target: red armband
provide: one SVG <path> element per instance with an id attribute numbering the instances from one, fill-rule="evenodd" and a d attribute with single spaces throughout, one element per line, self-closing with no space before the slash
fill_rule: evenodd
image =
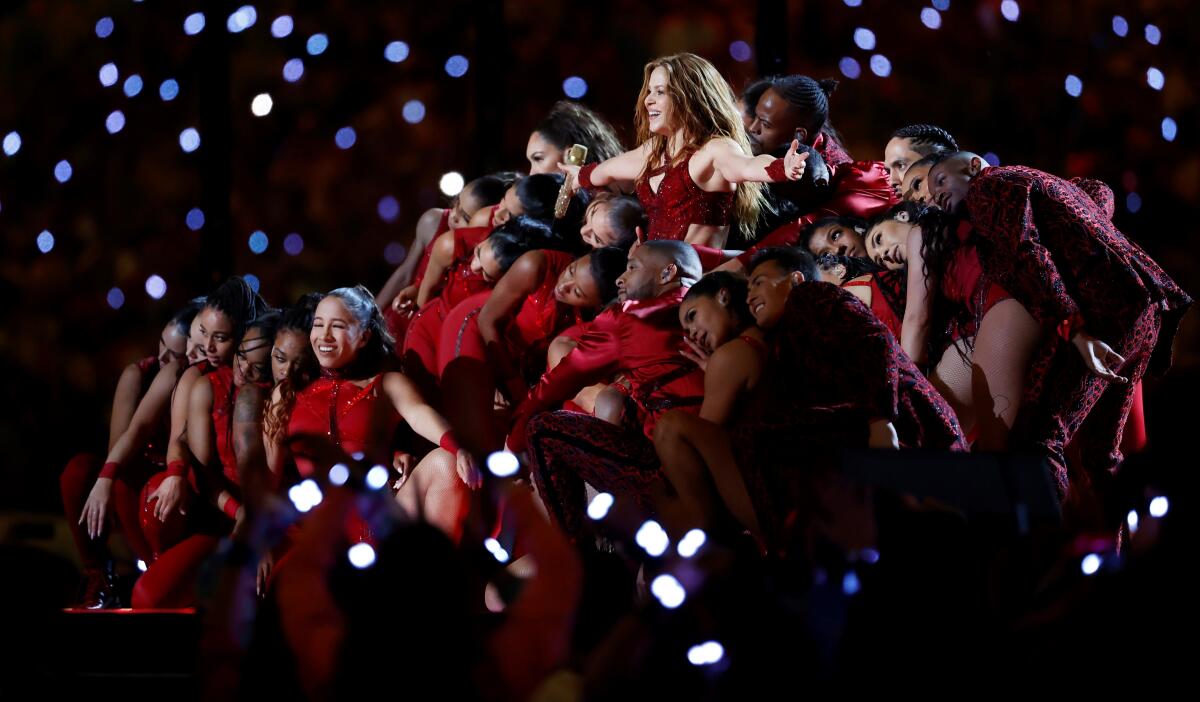
<path id="1" fill-rule="evenodd" d="M 170 461 L 167 465 L 167 471 L 168 476 L 183 477 L 187 474 L 187 464 L 181 460 L 176 460 L 174 461 Z"/>
<path id="2" fill-rule="evenodd" d="M 439 441 L 439 446 L 448 452 L 452 455 L 456 455 L 460 448 L 451 431 L 446 431 L 441 437 Z"/>
<path id="3" fill-rule="evenodd" d="M 99 474 L 100 479 L 101 478 L 115 479 L 116 478 L 121 466 L 119 462 L 106 462 L 103 466 Z"/>
<path id="4" fill-rule="evenodd" d="M 586 189 L 593 189 L 596 187 L 591 180 L 591 174 L 597 166 L 597 162 L 596 163 L 588 164 L 579 169 L 576 180 L 579 186 Z"/>
<path id="5" fill-rule="evenodd" d="M 784 162 L 784 158 L 777 158 L 766 167 L 766 174 L 771 182 L 782 182 L 788 180 L 785 171 Z"/>
<path id="6" fill-rule="evenodd" d="M 1057 333 L 1064 341 L 1071 342 L 1075 333 L 1084 330 L 1084 320 L 1079 313 L 1075 313 L 1071 317 L 1060 322 L 1056 329 Z"/>
<path id="7" fill-rule="evenodd" d="M 230 495 L 225 502 L 222 509 L 226 515 L 235 520 L 237 519 L 237 513 L 242 504 L 239 501 L 231 495 Z"/>

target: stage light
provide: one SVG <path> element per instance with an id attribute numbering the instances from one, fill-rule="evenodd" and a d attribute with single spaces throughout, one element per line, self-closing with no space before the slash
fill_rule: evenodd
<path id="1" fill-rule="evenodd" d="M 54 166 L 54 178 L 60 183 L 65 183 L 69 181 L 73 174 L 73 169 L 68 160 L 61 160 Z"/>
<path id="2" fill-rule="evenodd" d="M 398 63 L 402 62 L 409 56 L 410 48 L 406 42 L 400 41 L 392 41 L 385 46 L 384 55 L 386 60 L 393 63 Z"/>
<path id="3" fill-rule="evenodd" d="M 310 478 L 302 481 L 288 489 L 288 497 L 299 512 L 308 512 L 322 501 L 323 495 L 318 484 Z"/>
<path id="4" fill-rule="evenodd" d="M 274 38 L 284 38 L 288 36 L 292 33 L 294 26 L 293 19 L 287 15 L 281 15 L 273 20 L 271 27 L 271 33 Z"/>
<path id="5" fill-rule="evenodd" d="M 367 472 L 365 480 L 367 487 L 376 490 L 380 490 L 387 484 L 389 475 L 388 469 L 382 465 L 375 465 Z"/>
<path id="6" fill-rule="evenodd" d="M 410 100 L 403 105 L 402 112 L 403 119 L 410 124 L 415 124 L 420 122 L 424 119 L 426 112 L 424 104 L 418 100 Z"/>
<path id="7" fill-rule="evenodd" d="M 587 82 L 582 78 L 578 76 L 571 76 L 564 80 L 563 87 L 564 94 L 573 99 L 579 99 L 586 95 L 588 88 Z"/>
<path id="8" fill-rule="evenodd" d="M 748 61 L 752 56 L 752 49 L 748 43 L 742 40 L 738 40 L 731 43 L 729 47 L 729 52 L 731 56 L 735 61 L 742 62 Z"/>
<path id="9" fill-rule="evenodd" d="M 1177 125 L 1175 120 L 1170 117 L 1165 117 L 1161 123 L 1161 132 L 1164 139 L 1169 142 L 1173 142 L 1177 135 Z"/>
<path id="10" fill-rule="evenodd" d="M 167 79 L 162 82 L 159 89 L 160 98 L 164 101 L 172 101 L 178 96 L 179 90 L 179 86 L 176 80 L 172 79 Z"/>
<path id="11" fill-rule="evenodd" d="M 297 233 L 290 233 L 283 239 L 283 249 L 288 255 L 295 256 L 300 254 L 304 248 L 304 241 L 301 235 Z"/>
<path id="12" fill-rule="evenodd" d="M 377 202 L 377 215 L 385 222 L 393 222 L 398 218 L 400 211 L 400 205 L 397 199 L 393 196 L 389 195 L 385 195 Z"/>
<path id="13" fill-rule="evenodd" d="M 48 253 L 54 248 L 55 242 L 55 238 L 52 233 L 47 230 L 43 230 L 37 237 L 36 241 L 37 247 L 41 253 Z"/>
<path id="14" fill-rule="evenodd" d="M 100 69 L 98 74 L 100 83 L 105 87 L 110 87 L 116 83 L 119 77 L 119 71 L 117 67 L 114 63 L 110 62 L 103 65 Z"/>
<path id="15" fill-rule="evenodd" d="M 196 207 L 189 210 L 185 217 L 186 226 L 193 231 L 198 231 L 204 226 L 205 220 L 205 216 L 203 212 L 200 208 Z"/>
<path id="16" fill-rule="evenodd" d="M 10 157 L 15 155 L 20 149 L 22 144 L 22 140 L 18 132 L 12 131 L 5 135 L 3 142 L 3 150 L 6 155 Z"/>
<path id="17" fill-rule="evenodd" d="M 113 287 L 108 292 L 106 296 L 106 301 L 109 306 L 115 310 L 121 308 L 125 301 L 125 296 L 122 290 L 117 287 Z"/>
<path id="18" fill-rule="evenodd" d="M 1131 534 L 1136 534 L 1139 524 L 1139 513 L 1135 510 L 1130 510 L 1127 515 L 1126 520 L 1127 525 Z"/>
<path id="19" fill-rule="evenodd" d="M 144 287 L 147 294 L 154 299 L 161 299 L 165 294 L 167 289 L 167 285 L 164 279 L 157 274 L 153 274 L 146 279 Z"/>
<path id="20" fill-rule="evenodd" d="M 284 64 L 282 73 L 285 81 L 293 83 L 301 79 L 305 70 L 303 61 L 299 58 L 294 58 L 289 60 Z"/>
<path id="21" fill-rule="evenodd" d="M 325 52 L 328 47 L 329 43 L 327 35 L 323 33 L 317 33 L 310 36 L 306 43 L 306 49 L 309 54 L 313 56 L 319 55 Z"/>
<path id="22" fill-rule="evenodd" d="M 136 562 L 137 569 L 141 572 L 145 572 L 149 568 L 144 560 L 138 559 Z"/>
<path id="23" fill-rule="evenodd" d="M 1130 192 L 1126 198 L 1126 208 L 1131 213 L 1136 213 L 1142 208 L 1142 198 L 1137 192 Z"/>
<path id="24" fill-rule="evenodd" d="M 108 115 L 105 121 L 106 130 L 111 134 L 115 134 L 119 132 L 124 128 L 126 121 L 123 111 L 115 110 Z"/>
<path id="25" fill-rule="evenodd" d="M 255 116 L 262 117 L 269 114 L 273 106 L 273 101 L 269 94 L 265 93 L 260 93 L 253 98 L 251 105 L 251 111 Z"/>
<path id="26" fill-rule="evenodd" d="M 454 78 L 459 78 L 467 73 L 469 66 L 469 62 L 467 58 L 461 55 L 453 55 L 445 62 L 445 70 L 448 75 Z"/>
<path id="27" fill-rule="evenodd" d="M 393 241 L 385 245 L 383 254 L 386 262 L 390 265 L 398 265 L 405 260 L 407 251 L 404 245 L 398 242 Z"/>
<path id="28" fill-rule="evenodd" d="M 892 68 L 890 60 L 885 56 L 881 54 L 875 54 L 870 59 L 870 67 L 872 72 L 879 77 L 886 77 L 890 75 Z"/>
<path id="29" fill-rule="evenodd" d="M 1146 24 L 1144 31 L 1144 37 L 1147 42 L 1153 45 L 1158 45 L 1161 40 L 1161 31 L 1155 24 Z"/>
<path id="30" fill-rule="evenodd" d="M 1077 97 L 1082 93 L 1083 85 L 1081 79 L 1073 74 L 1069 74 L 1064 81 L 1064 87 L 1067 94 L 1073 97 Z"/>
<path id="31" fill-rule="evenodd" d="M 1020 13 L 1020 8 L 1018 2 L 1015 0 L 1004 0 L 1001 3 L 1000 8 L 1002 16 L 1007 20 L 1011 22 L 1015 22 L 1019 19 Z"/>
<path id="32" fill-rule="evenodd" d="M 1123 16 L 1117 15 L 1112 18 L 1112 28 L 1114 33 L 1118 36 L 1123 37 L 1127 36 L 1129 28 L 1127 20 Z"/>
<path id="33" fill-rule="evenodd" d="M 140 93 L 144 85 L 143 80 L 139 74 L 131 74 L 125 81 L 123 87 L 124 94 L 128 97 L 132 98 Z"/>
<path id="34" fill-rule="evenodd" d="M 509 561 L 510 555 L 496 539 L 490 537 L 484 540 L 485 547 L 499 562 L 504 563 Z"/>
<path id="35" fill-rule="evenodd" d="M 656 557 L 660 556 L 667 550 L 670 540 L 668 535 L 660 524 L 653 520 L 647 520 L 640 526 L 635 535 L 635 542 L 651 556 Z"/>
<path id="36" fill-rule="evenodd" d="M 680 541 L 677 546 L 677 552 L 681 557 L 688 558 L 692 557 L 706 542 L 706 535 L 704 531 L 698 528 L 689 530 Z"/>
<path id="37" fill-rule="evenodd" d="M 257 13 L 255 8 L 250 5 L 244 5 L 233 12 L 227 19 L 227 28 L 230 33 L 239 33 L 252 26 L 257 21 Z"/>
<path id="38" fill-rule="evenodd" d="M 100 38 L 108 38 L 112 33 L 114 29 L 114 22 L 112 18 L 106 16 L 97 21 L 95 28 L 96 35 Z"/>
<path id="39" fill-rule="evenodd" d="M 1155 518 L 1162 518 L 1168 513 L 1169 507 L 1169 500 L 1164 496 L 1159 496 L 1152 499 L 1149 506 L 1149 514 Z"/>
<path id="40" fill-rule="evenodd" d="M 494 475 L 500 477 L 509 477 L 518 473 L 520 467 L 519 461 L 513 453 L 506 451 L 499 451 L 491 453 L 487 458 L 486 464 L 489 471 Z"/>
<path id="41" fill-rule="evenodd" d="M 180 145 L 183 151 L 189 153 L 193 152 L 200 146 L 200 136 L 197 129 L 189 127 L 184 130 L 180 133 L 179 140 Z"/>
<path id="42" fill-rule="evenodd" d="M 356 568 L 361 570 L 373 566 L 376 561 L 376 555 L 375 551 L 371 545 L 367 543 L 356 543 L 348 549 L 348 558 L 351 564 Z"/>
<path id="43" fill-rule="evenodd" d="M 259 230 L 252 232 L 248 239 L 248 245 L 251 251 L 255 254 L 261 254 L 265 252 L 269 245 L 269 239 L 265 232 Z"/>
<path id="44" fill-rule="evenodd" d="M 687 592 L 682 585 L 673 575 L 663 574 L 656 577 L 651 584 L 651 592 L 665 609 L 675 609 L 682 605 L 686 599 Z"/>
<path id="45" fill-rule="evenodd" d="M 443 194 L 449 197 L 457 196 L 462 190 L 465 185 L 465 179 L 460 173 L 453 171 L 444 174 L 439 180 L 439 188 Z"/>
<path id="46" fill-rule="evenodd" d="M 1000 157 L 995 153 L 989 151 L 983 155 L 984 160 L 991 166 L 1000 166 Z"/>
<path id="47" fill-rule="evenodd" d="M 878 550 L 870 547 L 862 549 L 859 553 L 859 558 L 864 562 L 871 565 L 875 564 L 879 561 L 880 555 Z"/>
<path id="48" fill-rule="evenodd" d="M 934 9 L 941 11 L 945 11 L 949 9 L 950 5 L 950 0 L 933 0 L 932 5 Z"/>
<path id="49" fill-rule="evenodd" d="M 351 127 L 347 126 L 338 130 L 335 135 L 335 143 L 338 148 L 344 150 L 350 149 L 356 143 L 357 137 L 355 130 Z"/>
<path id="50" fill-rule="evenodd" d="M 842 589 L 845 595 L 852 596 L 858 593 L 861 588 L 861 583 L 856 573 L 852 570 L 846 573 L 843 577 Z"/>
<path id="51" fill-rule="evenodd" d="M 1147 84 L 1153 89 L 1160 92 L 1163 88 L 1165 83 L 1165 77 L 1161 70 L 1155 67 L 1152 67 L 1147 70 Z"/>
<path id="52" fill-rule="evenodd" d="M 1090 576 L 1097 573 L 1102 564 L 1102 558 L 1098 555 L 1093 553 L 1085 556 L 1081 562 L 1081 571 L 1086 576 Z"/>
<path id="53" fill-rule="evenodd" d="M 606 492 L 600 492 L 592 498 L 587 508 L 587 514 L 590 519 L 598 521 L 604 518 L 608 514 L 615 501 L 614 496 Z"/>
<path id="54" fill-rule="evenodd" d="M 204 29 L 206 22 L 204 13 L 196 12 L 187 16 L 183 24 L 185 35 L 193 36 L 199 33 Z"/>
<path id="55" fill-rule="evenodd" d="M 941 25 L 941 16 L 937 9 L 930 7 L 921 10 L 920 17 L 921 21 L 927 28 L 937 30 Z"/>
<path id="56" fill-rule="evenodd" d="M 843 57 L 839 62 L 839 69 L 845 77 L 852 79 L 858 79 L 861 75 L 861 67 L 858 61 L 852 57 Z"/>
<path id="57" fill-rule="evenodd" d="M 690 663 L 695 666 L 705 666 L 714 664 L 720 661 L 724 655 L 724 648 L 718 641 L 708 641 L 694 646 L 688 650 L 687 656 Z"/>
<path id="58" fill-rule="evenodd" d="M 244 280 L 254 293 L 260 293 L 261 281 L 256 275 L 248 273 L 242 276 Z"/>
<path id="59" fill-rule="evenodd" d="M 330 484 L 337 486 L 342 486 L 348 481 L 350 474 L 348 466 L 342 463 L 337 463 L 330 468 L 328 476 Z"/>
<path id="60" fill-rule="evenodd" d="M 855 29 L 853 36 L 854 42 L 859 48 L 868 51 L 874 49 L 876 45 L 876 38 L 874 32 L 869 29 L 860 27 Z"/>

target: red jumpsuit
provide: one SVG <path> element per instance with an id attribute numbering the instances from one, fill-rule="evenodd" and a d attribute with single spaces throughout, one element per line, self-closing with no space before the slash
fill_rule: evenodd
<path id="1" fill-rule="evenodd" d="M 683 334 L 678 322 L 678 308 L 687 289 L 679 288 L 652 300 L 624 302 L 601 313 L 590 325 L 576 347 L 553 369 L 548 371 L 517 410 L 508 444 L 514 451 L 530 450 L 533 477 L 549 511 L 572 539 L 581 536 L 584 522 L 584 482 L 615 494 L 635 497 L 649 509 L 648 490 L 659 477 L 659 463 L 652 440 L 655 423 L 664 412 L 679 408 L 698 413 L 703 397 L 703 372 L 682 356 Z M 573 397 L 582 388 L 608 379 L 621 372 L 630 384 L 632 407 L 626 414 L 626 426 L 619 427 L 592 416 L 568 411 L 544 412 Z"/>

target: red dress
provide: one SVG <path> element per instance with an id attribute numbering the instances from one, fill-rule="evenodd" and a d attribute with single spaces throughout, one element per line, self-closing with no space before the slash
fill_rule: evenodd
<path id="1" fill-rule="evenodd" d="M 648 221 L 647 239 L 652 240 L 685 240 L 690 225 L 729 226 L 734 198 L 734 192 L 708 192 L 701 189 L 692 179 L 688 167 L 694 152 L 677 164 L 661 166 L 646 172 L 636 183 L 636 193 L 646 213 Z M 650 178 L 663 174 L 656 191 L 650 187 Z"/>
<path id="2" fill-rule="evenodd" d="M 1116 229 L 1109 217 L 1111 196 L 1096 195 L 1095 181 L 1076 184 L 1026 166 L 991 167 L 970 181 L 965 203 L 975 231 L 980 263 L 987 274 L 1010 292 L 1040 323 L 1060 329 L 1060 336 L 1049 335 L 1033 357 L 1024 400 L 1012 435 L 1014 445 L 1044 454 L 1056 468 L 1062 490 L 1068 486 L 1068 467 L 1062 450 L 1076 436 L 1086 474 L 1071 476 L 1072 483 L 1077 477 L 1101 490 L 1121 458 L 1119 446 L 1136 385 L 1145 372 L 1162 373 L 1170 366 L 1173 334 L 1193 301 L 1145 252 Z M 1066 340 L 1081 327 L 1110 345 L 1128 361 L 1120 373 L 1131 380 L 1128 385 L 1111 384 L 1086 370 L 1076 349 Z"/>
<path id="3" fill-rule="evenodd" d="M 545 366 L 546 352 L 550 344 L 560 332 L 579 322 L 576 309 L 559 302 L 553 293 L 559 277 L 575 259 L 571 254 L 550 250 L 540 250 L 546 261 L 545 269 L 537 287 L 525 300 L 507 328 L 504 336 L 509 357 L 521 363 L 522 373 L 527 377 L 536 377 Z M 466 357 L 485 362 L 489 359 L 478 326 L 478 314 L 491 293 L 487 291 L 469 298 L 450 311 L 442 327 L 438 348 L 438 370 L 440 375 L 454 358 Z"/>
<path id="4" fill-rule="evenodd" d="M 996 304 L 1013 296 L 986 275 L 980 262 L 970 223 L 965 221 L 960 223 L 956 231 L 960 244 L 952 255 L 940 282 L 940 291 L 943 297 L 953 305 L 955 316 L 951 330 L 951 339 L 972 338 L 978 333 L 979 326 L 984 316 Z"/>
<path id="5" fill-rule="evenodd" d="M 381 374 L 373 377 L 364 388 L 347 379 L 327 376 L 315 381 L 298 393 L 288 426 L 288 434 L 299 475 L 309 477 L 330 467 L 316 465 L 312 453 L 306 450 L 303 441 L 296 441 L 291 437 L 323 436 L 347 453 L 366 452 L 382 443 L 389 444 L 401 420 L 393 405 L 385 398 L 381 398 Z"/>
<path id="6" fill-rule="evenodd" d="M 431 377 L 436 377 L 438 366 L 438 343 L 443 324 L 449 312 L 457 305 L 477 294 L 491 289 L 493 284 L 487 281 L 479 274 L 471 271 L 474 249 L 490 235 L 491 229 L 487 227 L 471 227 L 454 230 L 454 261 L 447 270 L 444 284 L 438 297 L 432 299 L 415 314 L 408 326 L 407 333 L 402 342 L 402 355 L 408 373 L 423 371 Z"/>
<path id="7" fill-rule="evenodd" d="M 888 329 L 897 338 L 901 337 L 904 309 L 903 299 L 899 296 L 898 291 L 893 284 L 899 276 L 890 271 L 873 272 L 867 280 L 853 280 L 845 282 L 842 287 L 848 288 L 855 287 L 868 287 L 871 291 L 871 299 L 870 308 L 872 312 Z"/>

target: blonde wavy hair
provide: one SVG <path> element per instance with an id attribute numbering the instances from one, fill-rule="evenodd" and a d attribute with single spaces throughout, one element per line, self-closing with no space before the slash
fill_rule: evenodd
<path id="1" fill-rule="evenodd" d="M 653 71 L 661 67 L 668 73 L 667 92 L 671 97 L 676 125 L 682 127 L 688 145 L 669 162 L 675 165 L 714 138 L 725 137 L 737 142 L 747 154 L 753 154 L 733 90 L 712 64 L 702 57 L 689 53 L 681 53 L 656 59 L 644 65 L 644 77 L 635 112 L 635 124 L 638 144 L 650 142 L 650 155 L 643 169 L 643 176 L 659 164 L 667 162 L 669 157 L 669 137 L 651 133 L 644 103 Z M 752 237 L 759 213 L 770 207 L 766 200 L 764 184 L 744 182 L 736 185 L 734 209 L 740 230 L 748 238 Z"/>

